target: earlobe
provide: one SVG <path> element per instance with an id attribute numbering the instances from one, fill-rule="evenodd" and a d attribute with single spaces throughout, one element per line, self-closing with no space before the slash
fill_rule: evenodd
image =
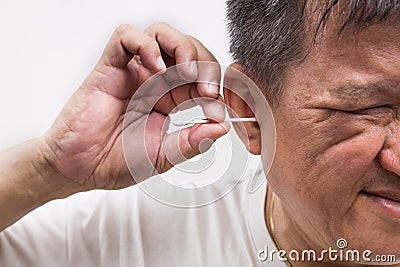
<path id="1" fill-rule="evenodd" d="M 255 102 L 250 93 L 250 91 L 245 82 L 237 78 L 228 75 L 224 79 L 224 97 L 227 107 L 228 113 L 231 118 L 249 118 L 254 117 Z M 261 135 L 259 126 L 257 122 L 245 122 L 241 123 L 234 123 L 233 126 L 239 137 L 251 154 L 259 155 L 261 151 Z M 234 63 L 230 66 L 237 69 L 242 65 L 238 63 Z"/>

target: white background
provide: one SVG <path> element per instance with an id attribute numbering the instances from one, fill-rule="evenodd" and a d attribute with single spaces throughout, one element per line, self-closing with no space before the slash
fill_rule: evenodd
<path id="1" fill-rule="evenodd" d="M 200 1 L 158 0 L 95 0 L 86 1 L 82 0 L 25 0 L 21 1 L 11 0 L 2 0 L 0 6 L 0 62 L 0 151 L 28 139 L 41 136 L 52 123 L 66 101 L 94 66 L 115 27 L 123 23 L 129 23 L 142 30 L 157 21 L 168 22 L 184 33 L 198 37 L 223 65 L 228 65 L 231 61 L 228 53 L 228 41 L 225 24 L 225 1 L 205 0 Z"/>

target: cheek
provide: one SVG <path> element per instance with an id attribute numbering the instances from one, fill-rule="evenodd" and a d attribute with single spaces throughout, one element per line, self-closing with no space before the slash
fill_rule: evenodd
<path id="1" fill-rule="evenodd" d="M 376 173 L 378 167 L 377 156 L 383 145 L 385 135 L 382 129 L 375 127 L 373 128 L 366 128 L 361 131 L 355 131 L 354 134 L 349 134 L 346 138 L 338 135 L 338 142 L 329 145 L 319 153 L 315 159 L 314 164 L 310 169 L 310 175 L 313 179 L 312 182 L 320 187 L 320 191 L 324 192 L 325 187 L 335 192 L 329 194 L 332 198 L 345 197 L 354 197 L 359 193 L 361 184 L 364 179 Z M 339 192 L 342 195 L 334 195 Z"/>
<path id="2" fill-rule="evenodd" d="M 281 124 L 277 118 L 277 147 L 275 160 L 268 177 L 269 183 L 274 191 L 292 212 L 300 217 L 307 217 L 310 224 L 331 224 L 340 219 L 353 204 L 360 190 L 359 186 L 363 178 L 376 171 L 377 165 L 376 156 L 383 145 L 385 133 L 383 128 L 372 125 L 365 121 L 358 121 L 338 120 L 315 122 L 304 120 L 281 120 Z"/>

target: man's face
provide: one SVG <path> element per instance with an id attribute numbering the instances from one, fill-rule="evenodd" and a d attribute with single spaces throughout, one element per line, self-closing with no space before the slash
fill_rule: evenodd
<path id="1" fill-rule="evenodd" d="M 335 246 L 337 239 L 344 238 L 349 242 L 349 248 L 370 249 L 375 253 L 400 255 L 400 178 L 398 174 L 400 170 L 392 159 L 399 161 L 400 131 L 400 57 L 400 24 L 392 25 L 375 24 L 354 34 L 345 31 L 340 39 L 335 35 L 321 38 L 303 62 L 289 68 L 285 79 L 284 90 L 278 106 L 274 111 L 277 130 L 277 148 L 275 160 L 268 177 L 269 183 L 302 235 L 311 239 L 312 245 L 325 249 Z M 395 156 L 390 159 L 390 153 Z"/>

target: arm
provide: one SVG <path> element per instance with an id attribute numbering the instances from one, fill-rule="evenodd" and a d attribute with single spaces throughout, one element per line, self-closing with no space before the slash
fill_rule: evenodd
<path id="1" fill-rule="evenodd" d="M 32 210 L 52 200 L 65 197 L 78 191 L 76 186 L 61 178 L 60 174 L 50 166 L 45 157 L 44 152 L 48 148 L 42 138 L 37 138 L 11 148 L 0 153 L 0 232 Z"/>

